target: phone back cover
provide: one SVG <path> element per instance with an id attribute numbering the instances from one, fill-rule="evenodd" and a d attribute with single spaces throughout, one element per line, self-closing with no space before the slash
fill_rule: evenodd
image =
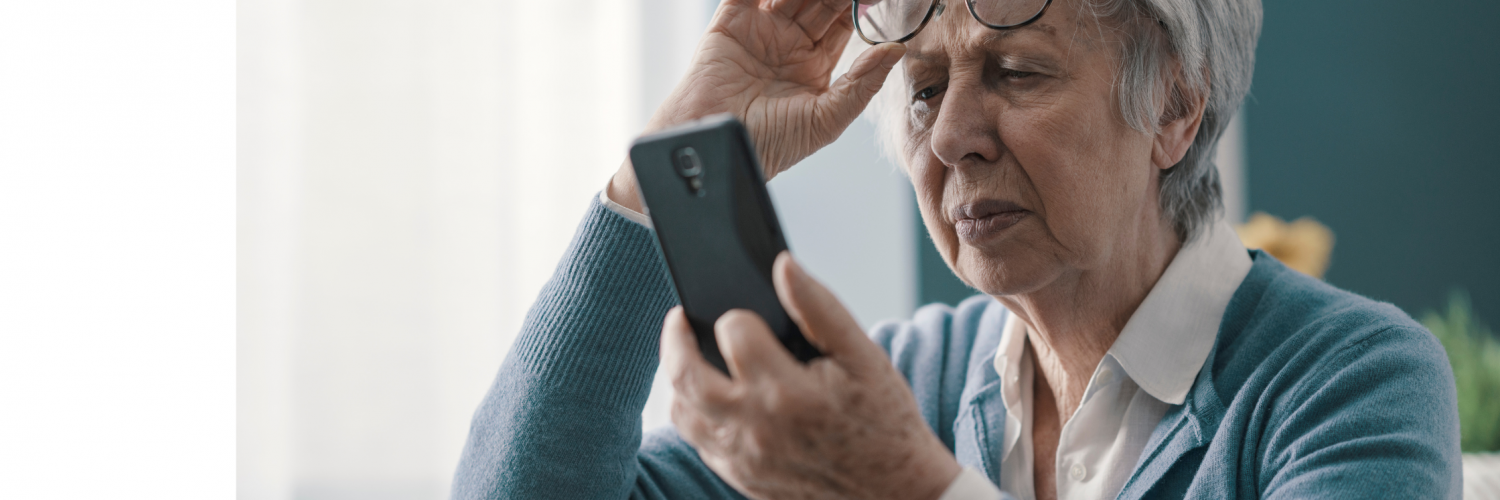
<path id="1" fill-rule="evenodd" d="M 777 254 L 787 247 L 747 135 L 741 123 L 726 114 L 638 140 L 630 152 L 640 188 L 679 297 L 706 358 L 721 369 L 725 368 L 713 334 L 713 323 L 729 309 L 742 308 L 757 312 L 794 356 L 804 361 L 820 355 L 805 339 L 779 303 L 770 274 Z M 702 195 L 696 194 L 673 164 L 673 153 L 688 145 L 695 149 L 702 161 Z"/>

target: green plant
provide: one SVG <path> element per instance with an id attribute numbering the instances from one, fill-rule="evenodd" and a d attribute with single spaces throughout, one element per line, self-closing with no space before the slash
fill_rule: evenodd
<path id="1" fill-rule="evenodd" d="M 1453 291 L 1450 296 L 1446 313 L 1428 311 L 1421 322 L 1440 340 L 1447 353 L 1456 380 L 1461 430 L 1461 444 L 1463 452 L 1480 452 L 1500 450 L 1500 343 L 1479 319 L 1473 317 L 1470 299 L 1463 291 Z"/>

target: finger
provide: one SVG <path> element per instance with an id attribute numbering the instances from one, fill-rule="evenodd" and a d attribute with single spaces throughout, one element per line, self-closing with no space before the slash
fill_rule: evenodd
<path id="1" fill-rule="evenodd" d="M 840 57 L 846 49 L 851 35 L 854 29 L 854 22 L 848 10 L 845 10 L 833 20 L 828 32 L 817 43 L 821 45 L 825 45 L 832 50 L 836 50 Z"/>
<path id="2" fill-rule="evenodd" d="M 678 397 L 690 402 L 706 411 L 716 413 L 729 406 L 732 382 L 709 363 L 701 354 L 693 331 L 681 306 L 677 306 L 669 311 L 664 322 L 660 346 L 661 368 L 667 374 Z"/>
<path id="3" fill-rule="evenodd" d="M 892 69 L 905 53 L 906 49 L 905 45 L 896 43 L 882 43 L 863 52 L 851 66 L 848 72 L 837 80 L 831 87 L 828 92 L 820 97 L 819 105 L 824 107 L 827 116 L 846 124 L 853 121 L 881 88 Z"/>
<path id="4" fill-rule="evenodd" d="M 829 357 L 838 360 L 841 364 L 852 363 L 856 365 L 885 360 L 884 352 L 868 338 L 849 312 L 830 291 L 806 273 L 787 252 L 783 251 L 778 257 L 773 268 L 773 279 L 781 302 L 792 318 L 802 329 L 803 333 Z"/>
<path id="5" fill-rule="evenodd" d="M 836 16 L 822 37 L 815 42 L 815 51 L 835 60 L 841 58 L 848 49 L 849 41 L 854 29 L 854 24 L 846 9 L 842 14 Z M 862 48 L 869 46 L 861 43 Z"/>
<path id="6" fill-rule="evenodd" d="M 771 11 L 790 19 L 794 19 L 796 15 L 806 4 L 823 1 L 824 0 L 766 0 L 766 7 Z"/>
<path id="7" fill-rule="evenodd" d="M 794 20 L 813 41 L 821 40 L 838 18 L 849 16 L 850 2 L 837 0 L 808 0 L 794 16 Z"/>
<path id="8" fill-rule="evenodd" d="M 758 13 L 761 9 L 762 0 L 720 0 L 712 14 L 709 21 L 710 31 L 717 27 L 721 27 L 730 19 L 737 17 L 737 14 L 752 12 Z"/>
<path id="9" fill-rule="evenodd" d="M 715 324 L 715 334 L 731 375 L 738 380 L 751 380 L 788 374 L 801 366 L 782 345 L 762 318 L 751 310 L 733 309 L 721 316 Z"/>

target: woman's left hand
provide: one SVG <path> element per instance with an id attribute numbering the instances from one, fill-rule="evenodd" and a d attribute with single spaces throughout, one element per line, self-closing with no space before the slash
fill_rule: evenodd
<path id="1" fill-rule="evenodd" d="M 805 365 L 792 358 L 757 314 L 744 310 L 729 311 L 716 322 L 715 334 L 733 379 L 713 368 L 702 356 L 681 307 L 668 313 L 662 336 L 662 360 L 676 390 L 671 416 L 681 435 L 696 448 L 703 461 L 725 481 L 754 498 L 863 498 L 937 499 L 962 470 L 952 455 L 927 426 L 904 377 L 893 367 L 885 351 L 869 339 L 840 302 L 783 252 L 777 259 L 773 274 L 780 301 L 806 336 L 826 355 Z"/>

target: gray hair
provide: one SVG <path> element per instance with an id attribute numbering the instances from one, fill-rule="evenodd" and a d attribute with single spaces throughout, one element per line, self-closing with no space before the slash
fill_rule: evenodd
<path id="1" fill-rule="evenodd" d="M 1131 128 L 1150 133 L 1186 113 L 1192 102 L 1206 97 L 1205 112 L 1197 135 L 1181 162 L 1160 173 L 1160 205 L 1184 243 L 1192 239 L 1222 211 L 1222 195 L 1217 168 L 1212 161 L 1218 141 L 1249 90 L 1254 66 L 1254 53 L 1262 21 L 1261 0 L 1080 0 L 1102 27 L 1108 21 L 1126 35 L 1118 55 L 1122 63 L 1115 81 L 1121 116 Z M 875 121 L 884 153 L 899 162 L 905 162 L 899 146 L 905 139 L 906 96 L 900 91 L 906 80 L 898 65 L 887 81 L 886 89 L 870 105 L 870 117 Z M 1158 108 L 1167 110 L 1160 116 L 1155 115 Z"/>

